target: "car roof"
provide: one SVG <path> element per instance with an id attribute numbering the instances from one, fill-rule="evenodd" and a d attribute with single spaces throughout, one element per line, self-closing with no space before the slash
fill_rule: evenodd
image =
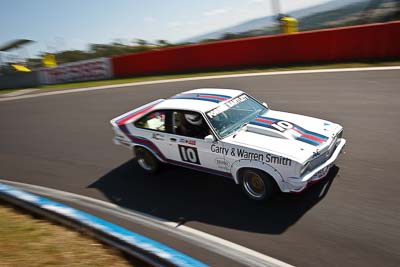
<path id="1" fill-rule="evenodd" d="M 173 96 L 171 98 L 167 99 L 156 105 L 153 109 L 181 109 L 199 112 L 205 112 L 217 107 L 219 104 L 238 96 L 243 93 L 243 91 L 234 89 L 227 89 L 205 88 L 196 89 L 183 92 Z"/>

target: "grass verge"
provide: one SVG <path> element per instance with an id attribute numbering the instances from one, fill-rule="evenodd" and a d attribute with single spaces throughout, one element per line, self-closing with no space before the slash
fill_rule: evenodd
<path id="1" fill-rule="evenodd" d="M 102 244 L 76 232 L 65 228 L 22 213 L 18 210 L 0 201 L 0 266 L 4 267 L 23 266 L 67 266 L 71 267 L 76 266 L 111 266 L 122 267 L 135 265 L 131 261 L 125 258 L 115 249 L 107 247 Z"/>
<path id="2" fill-rule="evenodd" d="M 282 66 L 260 67 L 232 70 L 219 70 L 204 72 L 197 72 L 181 74 L 156 75 L 154 76 L 145 76 L 116 79 L 93 81 L 79 82 L 50 85 L 44 85 L 37 88 L 42 89 L 51 90 L 54 89 L 66 89 L 88 87 L 119 84 L 138 82 L 162 80 L 182 78 L 186 78 L 206 76 L 211 76 L 235 74 L 252 73 L 265 72 L 284 71 L 307 70 L 321 69 L 340 68 L 370 67 L 396 66 L 400 66 L 400 60 L 394 60 L 392 61 L 364 61 L 356 62 L 312 64 L 292 65 Z M 21 89 L 5 89 L 0 91 L 0 95 L 16 91 Z"/>

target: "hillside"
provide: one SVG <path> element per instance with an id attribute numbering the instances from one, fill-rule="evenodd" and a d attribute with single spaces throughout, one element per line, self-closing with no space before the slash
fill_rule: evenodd
<path id="1" fill-rule="evenodd" d="M 323 4 L 295 11 L 288 14 L 299 20 L 299 31 L 323 28 L 350 25 L 361 24 L 381 21 L 392 20 L 398 18 L 399 6 L 399 2 L 395 0 L 347 0 L 337 1 L 333 0 Z M 206 40 L 229 39 L 250 36 L 256 36 L 280 33 L 275 20 L 275 16 L 267 16 L 261 18 L 253 19 L 231 27 L 226 28 L 206 34 L 187 39 L 183 42 L 197 42 Z"/>

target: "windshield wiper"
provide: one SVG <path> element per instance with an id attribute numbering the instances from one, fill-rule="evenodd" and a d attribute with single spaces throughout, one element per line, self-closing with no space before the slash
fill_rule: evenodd
<path id="1" fill-rule="evenodd" d="M 248 123 L 244 123 L 244 124 L 240 126 L 233 136 L 233 138 L 235 138 L 238 132 L 242 130 L 245 126 L 247 126 Z"/>

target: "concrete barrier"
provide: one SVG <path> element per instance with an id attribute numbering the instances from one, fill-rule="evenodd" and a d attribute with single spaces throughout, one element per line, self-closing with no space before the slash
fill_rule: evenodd
<path id="1" fill-rule="evenodd" d="M 0 75 L 0 89 L 9 89 L 28 88 L 37 87 L 40 85 L 38 72 L 34 71 L 32 72 L 19 72 Z"/>
<path id="2" fill-rule="evenodd" d="M 89 214 L 57 202 L 21 190 L 13 186 L 0 183 L 0 198 L 33 212 L 49 218 L 71 227 L 77 228 L 79 230 L 85 229 L 90 230 L 94 237 L 131 255 L 137 257 L 153 266 L 168 266 L 191 267 L 205 267 L 208 266 L 184 254 L 166 246 L 143 236 L 101 219 Z"/>
<path id="3" fill-rule="evenodd" d="M 297 63 L 341 61 L 369 59 L 400 58 L 400 21 L 386 23 L 380 23 L 358 26 L 346 27 L 287 34 L 239 39 L 155 50 L 138 53 L 112 57 L 113 72 L 115 77 L 161 73 L 169 73 L 214 69 Z"/>
<path id="4" fill-rule="evenodd" d="M 53 68 L 42 68 L 40 71 L 40 80 L 41 84 L 53 84 L 71 82 L 76 82 L 94 80 L 109 79 L 113 77 L 112 73 L 111 62 L 110 58 L 97 58 L 88 60 L 74 62 L 63 64 Z"/>

